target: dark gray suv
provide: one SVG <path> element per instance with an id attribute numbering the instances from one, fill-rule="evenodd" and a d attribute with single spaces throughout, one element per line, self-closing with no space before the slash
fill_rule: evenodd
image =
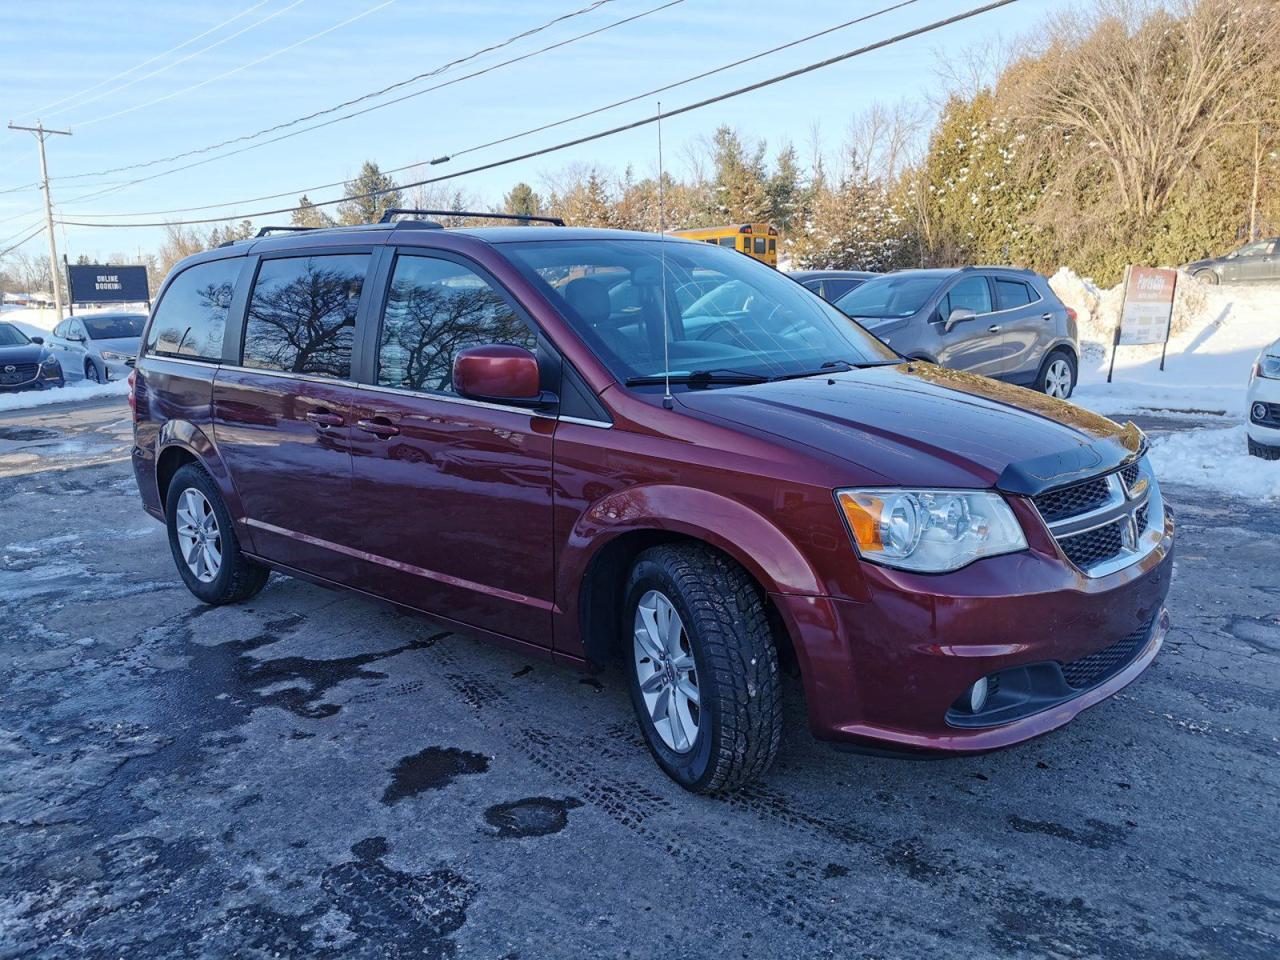
<path id="1" fill-rule="evenodd" d="M 834 305 L 905 356 L 1018 384 L 1061 398 L 1070 397 L 1077 380 L 1079 354 L 1075 313 L 1058 299 L 1042 276 L 1029 271 L 1005 267 L 967 267 L 959 268 L 907 270 L 872 279 L 836 301 Z"/>

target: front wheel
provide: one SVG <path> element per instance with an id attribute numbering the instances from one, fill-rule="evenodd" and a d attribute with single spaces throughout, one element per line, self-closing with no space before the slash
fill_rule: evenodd
<path id="1" fill-rule="evenodd" d="M 1250 437 L 1248 439 L 1248 452 L 1252 456 L 1271 461 L 1280 460 L 1280 447 L 1263 444 Z"/>
<path id="2" fill-rule="evenodd" d="M 256 595 L 267 582 L 270 571 L 250 560 L 240 550 L 229 513 L 214 481 L 203 468 L 189 463 L 178 470 L 171 481 L 166 498 L 166 523 L 172 553 L 180 575 L 191 593 L 206 604 L 217 605 L 242 601 Z"/>
<path id="3" fill-rule="evenodd" d="M 677 783 L 693 792 L 710 793 L 733 789 L 764 773 L 774 760 L 781 738 L 781 688 L 777 653 L 759 589 L 742 568 L 719 552 L 699 544 L 673 544 L 651 548 L 638 557 L 627 583 L 624 626 L 632 641 L 627 655 L 632 699 L 645 740 L 660 768 Z"/>
<path id="4" fill-rule="evenodd" d="M 95 363 L 90 360 L 86 360 L 84 370 L 84 378 L 98 384 L 102 383 L 102 378 Z"/>
<path id="5" fill-rule="evenodd" d="M 1075 360 L 1066 350 L 1056 350 L 1046 358 L 1036 382 L 1036 390 L 1058 399 L 1068 399 L 1073 393 L 1077 375 Z"/>
<path id="6" fill-rule="evenodd" d="M 1211 270 L 1201 270 L 1192 276 L 1196 279 L 1211 285 L 1217 285 L 1221 282 L 1218 274 Z"/>

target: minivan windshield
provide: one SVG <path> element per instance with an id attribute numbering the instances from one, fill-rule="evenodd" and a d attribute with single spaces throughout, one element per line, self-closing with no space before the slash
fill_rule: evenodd
<path id="1" fill-rule="evenodd" d="M 82 321 L 90 338 L 94 340 L 101 340 L 140 337 L 146 317 L 139 315 L 89 316 L 82 317 Z"/>
<path id="2" fill-rule="evenodd" d="M 591 239 L 562 241 L 520 241 L 503 244 L 502 249 L 521 272 L 544 292 L 617 378 L 633 387 L 651 386 L 666 375 L 685 388 L 748 383 L 829 372 L 854 366 L 899 362 L 898 355 L 825 302 L 774 269 L 734 251 L 710 244 L 642 239 Z"/>
<path id="3" fill-rule="evenodd" d="M 0 347 L 11 346 L 19 346 L 24 345 L 30 342 L 24 333 L 17 328 L 7 323 L 0 323 Z"/>
<path id="4" fill-rule="evenodd" d="M 903 318 L 911 316 L 921 309 L 943 281 L 943 277 L 931 276 L 892 275 L 869 280 L 835 301 L 835 306 L 844 313 L 852 317 L 871 319 Z"/>

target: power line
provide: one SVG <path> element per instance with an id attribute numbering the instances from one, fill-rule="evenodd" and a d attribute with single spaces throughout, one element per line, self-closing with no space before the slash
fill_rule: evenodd
<path id="1" fill-rule="evenodd" d="M 81 128 L 114 119 L 155 105 L 170 100 L 228 77 L 274 58 L 370 15 L 397 1 L 395 0 L 383 0 L 383 2 L 323 30 L 217 75 L 143 103 L 135 105 L 77 124 Z"/>
<path id="2" fill-rule="evenodd" d="M 33 232 L 16 243 L 0 251 L 0 257 L 4 257 L 21 246 L 37 236 L 46 229 L 44 225 L 40 225 Z"/>
<path id="3" fill-rule="evenodd" d="M 42 222 L 37 221 L 28 224 L 20 230 L 3 240 L 0 240 L 0 246 L 9 243 L 19 236 L 29 232 L 35 227 L 37 233 L 45 228 Z M 32 237 L 28 236 L 13 246 L 6 249 L 6 253 L 20 246 Z M 31 236 L 35 236 L 34 232 Z"/>
<path id="4" fill-rule="evenodd" d="M 291 127 L 382 95 L 424 79 L 439 75 L 450 69 L 544 31 L 558 24 L 591 12 L 602 6 L 616 0 L 594 0 L 586 6 L 559 16 L 551 20 L 422 73 L 324 109 L 244 135 L 199 148 L 168 156 L 99 171 L 68 175 L 58 178 L 64 180 L 89 178 L 162 164 L 212 151 L 222 147 L 253 139 Z M 529 53 L 494 65 L 460 79 L 468 79 L 590 36 L 684 1 L 676 0 L 652 11 L 647 11 Z M 420 91 L 416 95 L 440 88 L 436 86 Z M 232 156 L 241 151 L 235 151 L 224 155 Z M 285 138 L 277 138 L 267 142 L 272 143 Z"/>
<path id="5" fill-rule="evenodd" d="M 663 113 L 663 119 L 694 111 L 751 92 L 917 37 L 1014 3 L 1019 0 L 993 0 L 995 1 L 823 60 Z M 654 114 L 629 123 L 519 155 L 439 176 L 397 185 L 391 188 L 315 203 L 316 208 L 331 206 L 351 200 L 367 199 L 397 191 L 437 183 L 531 159 L 642 127 L 656 121 L 659 115 Z M 183 221 L 185 226 L 225 222 L 293 212 L 297 206 L 240 213 L 231 216 Z M 170 226 L 170 222 L 126 223 L 109 224 L 75 221 L 58 221 L 70 226 L 112 228 L 157 227 Z"/>
<path id="6" fill-rule="evenodd" d="M 432 161 L 418 161 L 385 170 L 384 174 L 392 174 L 422 166 L 426 163 L 437 163 L 518 139 L 622 106 L 728 70 L 911 5 L 918 0 L 901 0 L 892 5 L 706 71 L 588 111 L 481 144 L 454 151 L 451 155 Z M 347 181 L 342 180 L 264 196 L 192 207 L 139 212 L 132 214 L 110 213 L 80 215 L 103 219 L 122 216 L 151 216 L 195 212 L 247 203 L 253 203 L 310 193 L 344 185 Z"/>
<path id="7" fill-rule="evenodd" d="M 31 116 L 89 93 L 128 75 L 217 31 L 265 5 L 269 0 L 260 0 L 254 5 L 177 45 L 91 86 L 27 112 L 24 116 Z"/>
<path id="8" fill-rule="evenodd" d="M 684 2 L 686 0 L 668 0 L 660 5 L 566 39 L 432 86 L 384 103 L 379 104 L 258 143 L 248 145 L 227 153 L 197 161 L 147 176 L 141 177 L 71 198 L 70 203 L 93 199 L 120 191 L 134 185 L 163 177 L 278 142 L 365 113 L 491 72 L 500 68 L 601 33 L 640 19 Z M 597 0 L 597 5 L 602 2 L 612 2 L 612 0 Z M 416 162 L 407 166 L 419 166 Z"/>
<path id="9" fill-rule="evenodd" d="M 55 116 L 73 109 L 84 106 L 120 92 L 138 83 L 168 71 L 174 67 L 191 60 L 246 33 L 251 31 L 295 8 L 306 0 L 294 0 L 288 5 L 237 31 L 176 60 L 170 62 L 153 71 L 134 78 L 124 83 L 70 106 L 53 111 L 50 115 Z"/>

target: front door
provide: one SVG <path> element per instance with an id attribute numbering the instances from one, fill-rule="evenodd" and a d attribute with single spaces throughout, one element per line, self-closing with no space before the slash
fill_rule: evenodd
<path id="1" fill-rule="evenodd" d="M 936 321 L 941 342 L 938 361 L 943 366 L 989 376 L 998 376 L 1009 371 L 1008 350 L 998 318 L 991 317 L 994 310 L 991 292 L 987 277 L 971 273 L 953 284 L 940 302 Z M 974 317 L 957 322 L 949 332 L 945 329 L 946 321 L 952 311 L 959 308 L 967 308 L 974 311 Z"/>
<path id="2" fill-rule="evenodd" d="M 460 259 L 400 254 L 395 262 L 376 348 L 375 383 L 358 388 L 354 403 L 352 518 L 362 530 L 356 584 L 389 599 L 471 625 L 544 646 L 550 646 L 554 583 L 552 524 L 552 445 L 556 420 L 520 408 L 465 400 L 452 389 L 451 372 L 454 353 L 465 346 L 505 342 L 535 349 L 537 341 L 531 324 L 511 298 L 477 267 Z"/>
<path id="3" fill-rule="evenodd" d="M 353 567 L 351 556 L 359 531 L 350 521 L 352 404 L 351 362 L 356 317 L 370 255 L 360 253 L 264 259 L 259 268 L 247 312 L 240 365 L 220 368 L 214 383 L 214 430 L 218 448 L 240 498 L 255 554 L 329 580 L 348 582 Z"/>

